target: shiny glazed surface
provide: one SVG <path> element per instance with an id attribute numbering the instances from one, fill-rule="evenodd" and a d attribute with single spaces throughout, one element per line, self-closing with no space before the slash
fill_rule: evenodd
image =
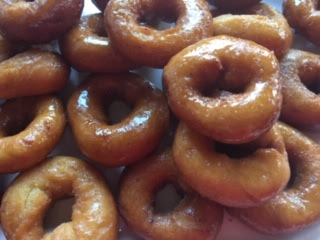
<path id="1" fill-rule="evenodd" d="M 70 240 L 74 239 L 87 240 L 116 240 L 118 229 L 118 215 L 114 200 L 104 180 L 98 173 L 85 162 L 75 158 L 58 156 L 47 160 L 40 165 L 21 174 L 15 180 L 9 187 L 4 194 L 1 206 L 1 224 L 7 240 L 34 240 L 41 239 L 46 240 L 53 239 Z M 46 212 L 54 201 L 67 195 L 74 196 L 76 201 L 73 207 L 72 217 L 72 221 L 61 224 L 51 232 L 45 233 L 43 227 L 43 221 Z"/>
<path id="2" fill-rule="evenodd" d="M 225 206 L 242 207 L 256 206 L 274 197 L 284 189 L 290 177 L 290 169 L 282 137 L 276 128 L 274 127 L 262 136 L 246 145 L 241 145 L 242 149 L 254 149 L 251 153 L 245 156 L 237 157 L 230 156 L 223 152 L 216 151 L 216 142 L 193 131 L 183 123 L 180 123 L 175 136 L 173 151 L 175 163 L 183 180 L 202 195 Z M 227 145 L 226 148 L 230 152 L 238 146 Z"/>
<path id="3" fill-rule="evenodd" d="M 169 125 L 169 110 L 165 98 L 161 92 L 148 82 L 137 75 L 129 73 L 120 75 L 98 75 L 90 77 L 73 93 L 68 103 L 68 114 L 74 137 L 83 153 L 91 159 L 110 167 L 127 165 L 140 160 L 154 150 L 158 145 L 166 132 Z M 107 102 L 110 103 L 115 99 L 120 99 L 126 102 L 132 109 L 131 113 L 120 122 L 116 124 L 111 124 L 108 117 L 105 113 L 103 104 Z"/>
<path id="4" fill-rule="evenodd" d="M 309 126 L 320 124 L 320 96 L 316 93 L 309 90 L 313 88 L 317 91 L 319 91 L 320 81 L 320 56 L 315 54 L 299 50 L 292 49 L 281 59 L 281 71 L 283 78 L 282 90 L 283 100 L 283 104 L 281 112 L 281 119 L 292 124 L 302 126 Z"/>
<path id="5" fill-rule="evenodd" d="M 235 144 L 248 142 L 257 138 L 269 130 L 278 118 L 282 101 L 279 68 L 278 62 L 274 54 L 267 49 L 253 42 L 225 36 L 220 36 L 206 39 L 186 48 L 172 58 L 163 71 L 163 81 L 170 107 L 177 116 L 188 125 L 200 133 L 221 142 Z"/>
<path id="6" fill-rule="evenodd" d="M 27 1 L 5 0 L 0 0 L 0 34 L 13 41 L 32 43 L 44 43 L 49 42 L 59 37 L 73 26 L 80 19 L 84 4 L 84 0 L 63 0 L 65 1 L 49 0 L 44 1 L 42 0 Z"/>
<path id="7" fill-rule="evenodd" d="M 299 32 L 307 37 L 311 41 L 316 44 L 320 45 L 320 12 L 318 7 L 319 3 L 319 0 L 284 0 L 283 5 L 283 14 L 287 19 L 291 27 L 295 28 Z"/>
<path id="8" fill-rule="evenodd" d="M 33 49 L 20 53 L 9 58 L 8 57 L 12 55 L 8 48 L 4 48 L 0 53 L 3 61 L 0 60 L 0 98 L 5 99 L 52 93 L 58 91 L 65 85 L 69 78 L 70 68 L 62 57 L 58 54 L 46 51 Z M 0 45 L 4 42 L 0 40 Z"/>
<path id="9" fill-rule="evenodd" d="M 253 41 L 265 47 L 274 52 L 277 57 L 283 56 L 289 49 L 291 47 L 293 36 L 291 29 L 287 21 L 280 12 L 266 4 L 261 3 L 252 6 L 252 7 L 237 11 L 232 14 L 224 14 L 217 17 L 213 18 L 213 23 L 214 35 L 226 35 L 236 37 Z"/>
<path id="10" fill-rule="evenodd" d="M 184 48 L 204 38 L 212 36 L 213 27 L 212 26 L 212 18 L 209 9 L 208 3 L 203 0 L 176 0 L 172 1 L 152 0 L 112 0 L 108 5 L 105 11 L 105 23 L 112 45 L 124 55 L 136 63 L 152 67 L 160 68 L 166 65 L 170 58 Z M 140 25 L 140 21 L 152 14 L 160 17 L 162 16 L 169 17 L 168 12 L 172 13 L 171 18 L 177 18 L 175 27 L 160 31 L 150 27 Z"/>
<path id="11" fill-rule="evenodd" d="M 82 18 L 80 23 L 72 29 L 64 36 L 60 42 L 60 49 L 63 55 L 73 67 L 79 71 L 94 72 L 106 72 L 110 73 L 125 72 L 136 67 L 136 65 L 116 51 L 111 46 L 104 27 L 103 14 L 94 14 Z"/>
<path id="12" fill-rule="evenodd" d="M 0 173 L 9 173 L 22 171 L 33 166 L 39 162 L 44 160 L 57 144 L 60 140 L 63 134 L 65 128 L 66 122 L 63 106 L 59 99 L 52 96 L 38 96 L 36 97 L 28 97 L 9 100 L 3 104 L 0 110 Z"/>
<path id="13" fill-rule="evenodd" d="M 229 9 L 244 8 L 249 7 L 254 4 L 259 2 L 262 0 L 211 0 L 214 4 L 216 6 L 223 9 Z"/>
<path id="14" fill-rule="evenodd" d="M 179 179 L 173 161 L 172 151 L 168 149 L 163 151 L 156 153 L 143 161 L 131 166 L 124 170 L 120 180 L 120 187 L 119 204 L 120 212 L 127 224 L 136 232 L 145 239 L 164 240 L 175 240 L 179 239 L 192 240 L 204 240 L 215 239 L 221 227 L 223 216 L 223 208 L 217 204 L 201 197 L 183 184 Z M 162 214 L 157 212 L 155 208 L 155 195 L 157 191 L 168 182 L 176 184 L 184 193 L 184 197 L 176 207 L 170 212 Z"/>
<path id="15" fill-rule="evenodd" d="M 243 209 L 230 209 L 231 212 L 253 228 L 266 233 L 273 234 L 278 234 L 300 230 L 315 222 L 320 220 L 320 208 L 319 204 L 320 198 L 319 190 L 320 186 L 320 146 L 316 143 L 298 131 L 282 123 L 278 123 L 277 126 L 283 136 L 291 167 L 291 171 L 294 175 L 293 183 L 287 187 L 287 189 L 271 200 L 258 207 Z"/>

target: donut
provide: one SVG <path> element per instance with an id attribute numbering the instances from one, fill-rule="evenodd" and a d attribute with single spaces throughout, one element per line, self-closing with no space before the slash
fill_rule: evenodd
<path id="1" fill-rule="evenodd" d="M 283 78 L 282 88 L 283 104 L 281 111 L 281 119 L 284 121 L 297 126 L 304 127 L 320 124 L 320 96 L 316 93 L 319 89 L 320 77 L 320 56 L 315 54 L 299 50 L 291 49 L 282 59 L 280 63 L 281 71 Z"/>
<path id="2" fill-rule="evenodd" d="M 96 72 L 107 72 L 111 73 L 124 72 L 137 67 L 137 66 L 114 50 L 110 45 L 108 37 L 105 37 L 106 33 L 104 29 L 103 14 L 94 14 L 92 15 L 83 17 L 80 23 L 72 29 L 66 34 L 64 36 L 60 42 L 60 49 L 62 54 L 75 69 L 79 71 Z"/>
<path id="3" fill-rule="evenodd" d="M 268 132 L 252 142 L 245 144 L 235 145 L 223 144 L 214 141 L 194 131 L 183 123 L 180 123 L 175 135 L 173 149 L 174 160 L 182 179 L 189 185 L 203 196 L 208 198 L 225 206 L 237 207 L 241 208 L 246 207 L 256 206 L 274 197 L 284 189 L 290 177 L 290 169 L 282 137 L 275 127 L 271 128 Z"/>
<path id="4" fill-rule="evenodd" d="M 97 75 L 89 77 L 82 85 L 75 90 L 68 103 L 68 114 L 73 134 L 82 152 L 91 159 L 110 167 L 116 167 L 130 164 L 143 158 L 154 150 L 160 142 L 166 131 L 169 125 L 169 112 L 165 97 L 162 94 L 160 90 L 156 89 L 148 82 L 144 80 L 137 75 L 130 73 L 119 75 Z M 132 109 L 130 114 L 117 124 L 113 124 L 109 120 L 105 113 L 104 107 L 116 99 L 120 99 L 126 102 Z"/>
<path id="5" fill-rule="evenodd" d="M 292 232 L 302 229 L 320 220 L 320 212 L 319 205 L 320 197 L 319 193 L 320 183 L 320 148 L 318 144 L 298 131 L 282 123 L 277 123 L 277 127 L 280 131 L 283 137 L 288 155 L 293 175 L 290 181 L 291 182 L 284 191 L 274 198 L 259 206 L 251 208 L 243 209 L 230 208 L 229 211 L 234 215 L 238 217 L 251 227 L 262 232 L 270 234 L 276 234 Z"/>
<path id="6" fill-rule="evenodd" d="M 213 4 L 219 8 L 224 9 L 244 9 L 253 5 L 260 2 L 262 0 L 212 0 Z"/>
<path id="7" fill-rule="evenodd" d="M 108 2 L 110 1 L 108 0 L 91 0 L 94 5 L 101 11 L 103 12 L 104 11 L 106 7 Z"/>
<path id="8" fill-rule="evenodd" d="M 168 1 L 146 0 L 114 0 L 109 2 L 108 6 L 105 11 L 105 24 L 112 44 L 116 49 L 135 63 L 152 67 L 161 68 L 166 65 L 170 58 L 184 48 L 204 38 L 212 36 L 213 28 L 212 23 L 212 19 L 208 3 L 203 0 L 180 0 Z M 169 18 L 168 12 L 172 13 L 177 18 L 175 27 L 160 31 L 147 26 L 142 26 L 139 22 L 153 14 L 160 17 L 164 15 L 165 18 Z"/>
<path id="9" fill-rule="evenodd" d="M 129 167 L 122 173 L 120 180 L 119 207 L 120 213 L 127 224 L 136 232 L 145 239 L 170 240 L 182 239 L 191 240 L 198 239 L 196 240 L 215 239 L 221 227 L 223 218 L 223 207 L 200 196 L 180 181 L 175 166 L 174 166 L 172 153 L 170 149 L 166 149 L 151 156 L 143 161 Z M 183 194 L 183 198 L 172 211 L 165 213 L 159 213 L 154 204 L 156 192 L 168 183 L 173 183 Z"/>
<path id="10" fill-rule="evenodd" d="M 56 92 L 64 86 L 69 78 L 70 72 L 70 68 L 62 57 L 58 54 L 41 50 L 31 49 L 0 62 L 0 98 L 7 99 L 28 96 L 38 95 Z M 4 59 L 8 57 L 8 53 L 5 51 L 0 54 L 0 56 L 7 55 Z"/>
<path id="11" fill-rule="evenodd" d="M 320 12 L 318 7 L 320 2 L 317 0 L 305 0 L 301 1 L 291 0 L 284 0 L 283 5 L 283 13 L 291 27 L 295 28 L 299 32 L 309 39 L 311 41 L 316 44 L 320 45 Z"/>
<path id="12" fill-rule="evenodd" d="M 177 117 L 198 132 L 220 142 L 235 144 L 245 143 L 254 140 L 269 130 L 278 118 L 282 102 L 279 65 L 275 55 L 267 49 L 251 41 L 225 36 L 218 36 L 206 39 L 186 48 L 172 58 L 163 71 L 163 83 L 171 109 Z"/>
<path id="13" fill-rule="evenodd" d="M 98 172 L 83 161 L 72 157 L 58 156 L 47 160 L 41 164 L 19 175 L 10 185 L 4 194 L 1 206 L 1 220 L 3 232 L 8 240 L 61 239 L 74 239 L 103 240 L 108 239 L 113 240 L 117 240 L 118 224 L 118 215 L 113 197 L 104 180 Z M 64 223 L 55 228 L 52 232 L 45 233 L 43 226 L 43 222 L 46 212 L 54 202 L 54 201 L 65 196 L 74 196 L 76 201 L 73 207 L 72 217 L 72 221 Z"/>
<path id="14" fill-rule="evenodd" d="M 274 52 L 277 57 L 280 58 L 287 52 L 291 46 L 293 37 L 290 26 L 287 21 L 280 12 L 266 4 L 260 3 L 248 8 L 236 12 L 236 14 L 226 14 L 213 18 L 213 23 L 214 35 L 226 35 L 245 39 L 253 41 L 265 47 Z"/>
<path id="15" fill-rule="evenodd" d="M 0 33 L 6 38 L 12 41 L 23 42 L 35 44 L 40 43 L 46 43 L 58 38 L 72 27 L 80 18 L 84 4 L 84 0 L 63 0 L 65 1 L 49 0 L 44 1 L 40 0 L 28 1 L 4 0 L 0 0 Z"/>
<path id="16" fill-rule="evenodd" d="M 45 96 L 27 97 L 14 99 L 6 101 L 0 108 L 0 173 L 11 173 L 21 171 L 31 167 L 39 162 L 44 160 L 57 144 L 61 138 L 65 129 L 66 121 L 64 112 L 64 108 L 60 100 L 53 96 Z"/>

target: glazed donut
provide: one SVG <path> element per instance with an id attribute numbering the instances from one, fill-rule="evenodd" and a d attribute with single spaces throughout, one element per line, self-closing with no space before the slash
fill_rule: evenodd
<path id="1" fill-rule="evenodd" d="M 0 173 L 9 173 L 21 171 L 31 167 L 39 162 L 44 160 L 57 144 L 61 138 L 65 129 L 66 121 L 64 112 L 64 108 L 60 100 L 52 96 L 37 96 L 8 100 L 0 109 Z"/>
<path id="2" fill-rule="evenodd" d="M 41 43 L 46 43 L 58 38 L 61 35 L 70 29 L 80 18 L 84 4 L 84 0 L 66 0 L 62 1 L 52 0 L 40 1 L 42 0 L 27 1 L 5 0 L 0 0 L 0 33 L 6 38 L 13 41 L 25 42 L 34 44 Z"/>
<path id="3" fill-rule="evenodd" d="M 282 137 L 275 127 L 271 128 L 268 132 L 252 142 L 247 144 L 235 145 L 225 145 L 214 141 L 193 131 L 183 123 L 180 123 L 175 136 L 173 149 L 174 159 L 176 165 L 183 180 L 194 189 L 202 195 L 214 201 L 226 206 L 239 207 L 247 207 L 256 206 L 276 196 L 287 185 L 290 175 L 290 169 Z M 225 149 L 228 150 L 226 154 Z"/>
<path id="4" fill-rule="evenodd" d="M 213 4 L 219 8 L 226 9 L 244 9 L 253 5 L 260 2 L 262 0 L 212 0 Z"/>
<path id="5" fill-rule="evenodd" d="M 298 50 L 291 49 L 281 60 L 281 73 L 283 77 L 282 90 L 283 100 L 283 104 L 281 112 L 281 119 L 289 123 L 300 126 L 308 126 L 320 124 L 320 96 L 311 90 L 319 91 L 320 75 L 320 56 L 318 55 Z"/>
<path id="6" fill-rule="evenodd" d="M 320 185 L 320 148 L 318 144 L 294 129 L 282 123 L 278 123 L 277 126 L 283 136 L 290 163 L 294 177 L 291 185 L 288 186 L 287 189 L 274 198 L 260 206 L 246 209 L 230 209 L 230 212 L 238 217 L 253 228 L 265 233 L 276 234 L 291 232 L 303 229 L 315 222 L 320 220 L 320 211 L 319 207 L 320 197 L 319 193 Z"/>
<path id="7" fill-rule="evenodd" d="M 213 29 L 212 24 L 212 19 L 209 6 L 205 0 L 176 0 L 172 1 L 150 0 L 111 0 L 105 11 L 105 23 L 112 45 L 124 55 L 136 63 L 147 66 L 161 68 L 166 65 L 170 58 L 184 48 L 204 38 L 212 36 Z M 168 18 L 168 12 L 172 13 L 177 17 L 176 26 L 162 31 L 159 31 L 146 26 L 140 26 L 139 21 L 151 14 L 155 14 L 159 16 L 163 15 Z"/>
<path id="8" fill-rule="evenodd" d="M 0 62 L 0 98 L 6 99 L 13 98 L 36 95 L 51 93 L 60 90 L 66 83 L 69 77 L 70 72 L 70 68 L 66 63 L 61 56 L 55 53 L 33 49 L 16 55 L 4 61 Z M 7 55 L 5 51 L 3 55 Z"/>
<path id="9" fill-rule="evenodd" d="M 279 68 L 279 64 L 274 54 L 265 48 L 251 41 L 224 36 L 218 36 L 211 38 L 205 39 L 183 50 L 172 58 L 165 68 L 163 74 L 163 82 L 167 94 L 169 105 L 175 114 L 188 125 L 202 134 L 221 142 L 233 144 L 245 143 L 254 140 L 269 130 L 278 118 L 282 101 Z"/>
<path id="10" fill-rule="evenodd" d="M 83 17 L 80 23 L 67 33 L 60 42 L 60 49 L 63 55 L 73 67 L 79 71 L 96 72 L 108 72 L 110 73 L 125 72 L 136 67 L 137 66 L 114 50 L 110 45 L 108 37 L 103 37 L 107 34 L 104 29 L 103 16 L 102 14 L 94 14 L 92 15 Z"/>
<path id="11" fill-rule="evenodd" d="M 101 11 L 103 12 L 105 9 L 107 5 L 110 0 L 91 0 L 94 5 Z"/>
<path id="12" fill-rule="evenodd" d="M 18 176 L 9 187 L 4 194 L 1 206 L 1 219 L 3 231 L 8 240 L 65 239 L 106 240 L 104 239 L 116 240 L 118 229 L 118 215 L 113 197 L 100 174 L 83 161 L 75 158 L 59 156 L 49 159 L 36 167 L 25 172 Z M 76 202 L 73 207 L 72 217 L 72 221 L 60 225 L 51 232 L 45 233 L 43 226 L 43 222 L 46 212 L 56 199 L 62 198 L 67 195 L 75 196 Z"/>
<path id="13" fill-rule="evenodd" d="M 218 233 L 222 224 L 223 216 L 223 210 L 222 206 L 201 197 L 179 181 L 173 161 L 171 150 L 167 149 L 156 154 L 141 162 L 126 169 L 121 176 L 120 181 L 119 206 L 120 212 L 125 221 L 131 228 L 145 239 L 170 240 L 182 239 L 189 240 L 196 240 L 214 239 Z M 163 214 L 158 212 L 155 206 L 155 195 L 157 190 L 169 183 L 174 183 L 183 193 L 183 198 L 173 211 Z"/>
<path id="14" fill-rule="evenodd" d="M 307 37 L 311 41 L 316 44 L 320 45 L 320 11 L 316 9 L 318 9 L 319 4 L 319 0 L 305 0 L 301 1 L 291 0 L 284 0 L 283 5 L 283 14 L 287 19 L 291 27 L 295 28 L 298 31 Z"/>
<path id="15" fill-rule="evenodd" d="M 128 73 L 120 75 L 98 75 L 90 77 L 73 93 L 68 103 L 68 113 L 70 122 L 74 136 L 82 152 L 90 158 L 107 166 L 112 167 L 127 165 L 140 160 L 154 150 L 160 142 L 166 131 L 169 125 L 169 112 L 165 97 L 162 94 L 160 90 L 155 89 L 152 85 L 135 74 Z M 117 124 L 111 124 L 104 112 L 104 100 L 109 103 L 116 98 L 123 100 L 132 107 L 132 111 L 127 117 Z"/>
<path id="16" fill-rule="evenodd" d="M 291 46 L 293 37 L 290 26 L 289 26 L 287 21 L 281 13 L 266 4 L 261 3 L 236 13 L 241 15 L 226 14 L 213 18 L 213 23 L 214 35 L 225 35 L 242 38 L 253 41 L 273 51 L 278 58 L 282 57 L 288 51 Z"/>

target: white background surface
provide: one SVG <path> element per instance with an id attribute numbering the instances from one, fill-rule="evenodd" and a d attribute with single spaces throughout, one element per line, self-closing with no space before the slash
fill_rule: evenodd
<path id="1" fill-rule="evenodd" d="M 300 240 L 320 240 L 320 224 L 317 224 L 309 228 L 297 233 L 277 236 L 271 236 L 260 234 L 250 229 L 235 219 L 226 214 L 225 215 L 224 222 L 221 231 L 218 236 L 217 240 Z M 46 228 L 52 228 L 63 221 L 67 221 L 69 217 L 73 200 L 60 200 L 49 212 L 46 221 Z M 61 142 L 53 152 L 51 155 L 69 155 L 81 158 L 82 159 L 86 159 L 78 149 L 72 137 L 71 131 L 68 127 Z M 73 90 L 86 75 L 73 72 L 68 86 L 62 91 L 60 95 L 64 102 L 66 102 Z M 104 169 L 103 173 L 106 177 L 109 184 L 113 192 L 117 195 L 117 183 L 121 169 L 105 169 L 104 167 L 96 165 L 100 169 Z M 139 71 L 144 77 L 154 83 L 157 87 L 161 88 L 161 70 L 142 68 Z M 313 52 L 320 53 L 320 48 L 313 45 L 308 42 L 301 36 L 295 36 L 295 40 L 294 47 L 299 49 L 308 50 Z M 119 240 L 136 240 L 141 239 L 133 233 L 121 222 L 119 232 Z M 15 175 L 2 175 L 0 181 L 0 188 L 4 191 L 10 181 Z M 98 11 L 91 2 L 90 0 L 85 0 L 85 4 L 84 15 L 90 14 Z M 265 0 L 264 2 L 269 4 L 281 10 L 282 0 Z M 319 130 L 309 130 L 309 136 L 316 140 L 320 140 Z M 1 230 L 0 235 L 0 240 L 5 239 Z"/>

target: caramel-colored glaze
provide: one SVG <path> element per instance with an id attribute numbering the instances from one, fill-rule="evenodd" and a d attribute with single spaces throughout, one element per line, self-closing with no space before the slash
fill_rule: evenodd
<path id="1" fill-rule="evenodd" d="M 35 97 L 28 97 L 11 100 L 4 103 L 0 110 L 0 173 L 9 173 L 21 171 L 31 167 L 39 162 L 44 160 L 57 144 L 61 138 L 65 128 L 66 122 L 63 105 L 57 97 L 49 96 L 39 96 Z"/>
<path id="2" fill-rule="evenodd" d="M 298 131 L 282 123 L 277 123 L 277 127 L 280 131 L 284 139 L 286 149 L 294 176 L 292 186 L 288 186 L 288 188 L 273 199 L 258 207 L 243 209 L 230 209 L 230 212 L 238 217 L 253 228 L 265 233 L 276 234 L 291 232 L 303 229 L 313 223 L 320 220 L 320 205 L 319 207 L 320 197 L 319 191 L 320 185 L 320 146 L 316 143 Z"/>
<path id="3" fill-rule="evenodd" d="M 11 184 L 4 194 L 1 206 L 1 219 L 2 227 L 7 240 L 32 240 L 41 239 L 45 240 L 54 239 L 72 240 L 76 239 L 83 240 L 116 240 L 118 232 L 118 214 L 113 197 L 104 180 L 98 172 L 83 161 L 70 157 L 59 156 L 48 160 L 37 166 L 19 175 Z M 61 224 L 51 232 L 45 233 L 43 226 L 43 222 L 46 212 L 56 199 L 66 196 L 74 196 L 76 201 L 73 207 L 72 217 L 72 221 Z"/>
<path id="4" fill-rule="evenodd" d="M 127 165 L 142 159 L 157 147 L 165 133 L 169 125 L 169 110 L 165 98 L 162 93 L 148 82 L 136 75 L 128 73 L 120 75 L 100 75 L 89 77 L 72 95 L 68 103 L 68 113 L 70 122 L 74 136 L 81 150 L 85 154 L 91 159 L 110 167 L 114 167 Z M 119 123 L 111 125 L 105 113 L 103 105 L 105 100 L 110 102 L 118 97 L 132 107 L 132 112 Z"/>
<path id="5" fill-rule="evenodd" d="M 80 23 L 72 29 L 64 36 L 60 42 L 60 49 L 63 55 L 73 67 L 79 71 L 96 72 L 104 72 L 113 73 L 124 72 L 137 67 L 136 65 L 116 51 L 111 46 L 108 37 L 102 37 L 106 34 L 102 14 L 94 14 L 92 15 L 83 17 Z"/>
<path id="6" fill-rule="evenodd" d="M 65 1 L 49 0 L 44 1 L 40 0 L 28 1 L 4 0 L 0 0 L 0 32 L 4 37 L 13 41 L 23 42 L 35 44 L 38 43 L 46 43 L 58 38 L 59 37 L 73 26 L 80 18 L 84 4 L 84 0 L 63 0 Z"/>
<path id="7" fill-rule="evenodd" d="M 320 124 L 320 96 L 307 88 L 311 88 L 315 87 L 315 91 L 319 91 L 320 81 L 320 56 L 315 54 L 306 52 L 299 50 L 295 50 L 291 49 L 281 60 L 281 73 L 283 77 L 282 89 L 283 101 L 283 105 L 281 111 L 281 119 L 289 123 L 299 126 L 308 126 Z"/>
<path id="8" fill-rule="evenodd" d="M 219 36 L 205 39 L 183 50 L 172 58 L 164 69 L 163 80 L 170 107 L 177 116 L 188 125 L 200 133 L 221 142 L 233 144 L 248 142 L 257 138 L 268 131 L 276 121 L 279 115 L 282 101 L 279 68 L 278 62 L 274 54 L 267 49 L 251 41 L 224 36 Z"/>
<path id="9" fill-rule="evenodd" d="M 33 50 L 29 50 L 14 56 L 4 61 L 0 62 L 0 97 L 5 99 L 28 96 L 44 94 L 55 92 L 61 89 L 66 83 L 69 78 L 70 68 L 59 54 L 35 49 Z"/>
<path id="10" fill-rule="evenodd" d="M 98 9 L 103 12 L 105 9 L 107 5 L 110 0 L 91 0 Z"/>
<path id="11" fill-rule="evenodd" d="M 305 36 L 311 41 L 316 44 L 320 45 L 320 11 L 318 10 L 319 0 L 305 0 L 301 1 L 293 0 L 284 0 L 283 5 L 283 14 L 287 19 L 291 27 L 295 28 L 299 32 Z"/>
<path id="12" fill-rule="evenodd" d="M 221 227 L 223 218 L 223 210 L 222 206 L 203 198 L 180 181 L 178 177 L 173 161 L 172 151 L 168 149 L 155 154 L 142 162 L 127 168 L 121 176 L 120 183 L 119 206 L 120 212 L 126 222 L 131 228 L 145 239 L 164 240 L 175 240 L 179 239 L 192 240 L 200 240 L 215 239 Z M 155 207 L 155 196 L 157 191 L 167 183 L 173 183 L 184 193 L 184 197 L 176 207 L 170 212 L 164 214 L 158 213 Z"/>
<path id="13" fill-rule="evenodd" d="M 170 58 L 184 48 L 204 38 L 212 36 L 213 30 L 212 19 L 208 3 L 204 0 L 176 0 L 172 1 L 152 0 L 112 0 L 108 5 L 105 11 L 105 23 L 112 45 L 124 55 L 136 63 L 152 67 L 161 68 L 166 65 Z M 168 19 L 168 11 L 177 17 L 176 26 L 165 30 L 160 31 L 147 26 L 141 26 L 139 22 L 149 15 L 155 14 L 161 17 L 163 15 Z"/>
<path id="14" fill-rule="evenodd" d="M 289 49 L 291 47 L 293 36 L 291 29 L 287 21 L 280 12 L 265 4 L 260 3 L 248 8 L 239 11 L 234 14 L 226 14 L 213 18 L 213 23 L 214 35 L 226 35 L 245 39 L 253 41 L 265 47 L 274 52 L 277 57 L 279 58 L 285 54 Z"/>
<path id="15" fill-rule="evenodd" d="M 208 138 L 193 131 L 183 123 L 180 123 L 175 136 L 173 150 L 174 156 L 174 160 L 183 180 L 202 195 L 214 201 L 226 206 L 239 207 L 244 207 L 257 206 L 274 197 L 283 190 L 288 182 L 290 175 L 290 169 L 282 137 L 275 127 L 262 136 L 246 145 L 241 145 L 242 148 L 254 148 L 253 152 L 247 155 L 238 158 L 230 156 L 223 152 L 218 152 L 215 148 L 215 142 Z M 233 146 L 229 145 L 228 150 L 232 151 Z"/>
<path id="16" fill-rule="evenodd" d="M 222 9 L 244 9 L 253 5 L 260 2 L 262 0 L 212 0 L 215 6 Z"/>

